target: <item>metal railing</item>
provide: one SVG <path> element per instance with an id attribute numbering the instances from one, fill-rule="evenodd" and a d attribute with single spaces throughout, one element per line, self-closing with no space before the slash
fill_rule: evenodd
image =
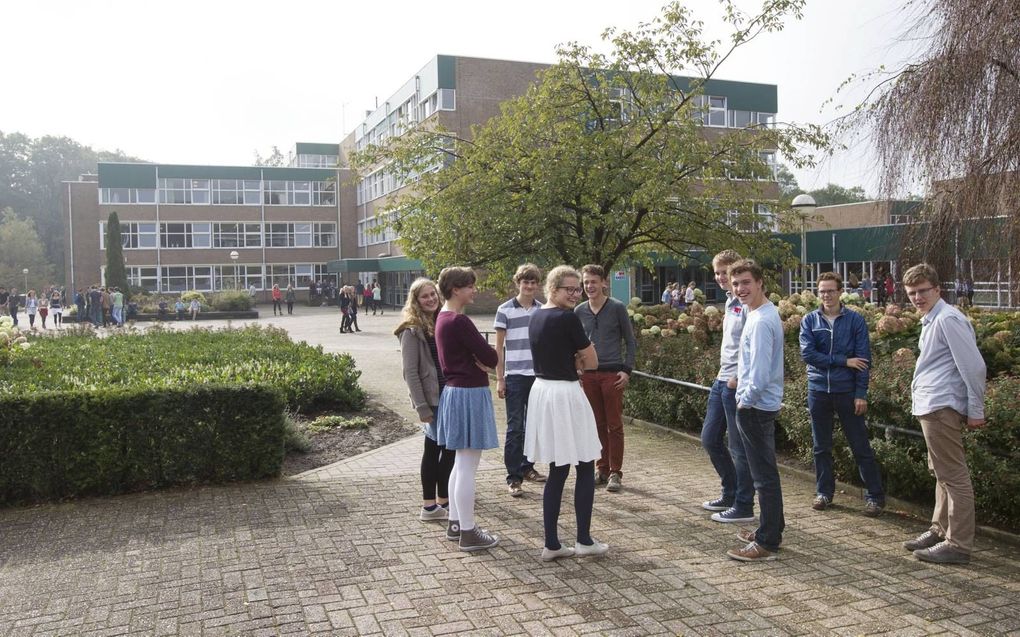
<path id="1" fill-rule="evenodd" d="M 695 389 L 707 392 L 711 391 L 711 387 L 647 373 L 634 369 L 632 374 L 647 378 L 664 382 L 688 388 Z M 868 422 L 868 425 L 885 430 L 887 440 L 893 432 L 919 438 L 923 438 L 923 432 L 912 430 L 896 426 L 873 422 Z M 781 403 L 782 407 L 789 407 L 785 403 Z"/>

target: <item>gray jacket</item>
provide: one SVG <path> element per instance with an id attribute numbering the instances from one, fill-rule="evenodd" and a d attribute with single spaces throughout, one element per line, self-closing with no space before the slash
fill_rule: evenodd
<path id="1" fill-rule="evenodd" d="M 404 330 L 399 336 L 402 358 L 403 377 L 408 387 L 412 405 L 423 422 L 433 417 L 433 407 L 438 406 L 440 391 L 437 371 L 425 335 L 420 329 L 411 327 Z"/>
<path id="2" fill-rule="evenodd" d="M 626 306 L 615 298 L 609 297 L 599 312 L 595 314 L 587 301 L 578 305 L 574 311 L 581 321 L 585 332 L 594 345 L 599 361 L 598 371 L 607 371 L 632 373 L 635 363 L 637 345 Z"/>

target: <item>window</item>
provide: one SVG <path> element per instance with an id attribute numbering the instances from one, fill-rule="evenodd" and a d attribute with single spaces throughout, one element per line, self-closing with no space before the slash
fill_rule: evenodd
<path id="1" fill-rule="evenodd" d="M 122 240 L 122 247 L 125 249 L 151 249 L 156 247 L 157 242 L 156 223 L 123 222 L 120 224 Z M 100 249 L 105 251 L 106 222 L 100 222 Z"/>
<path id="2" fill-rule="evenodd" d="M 291 205 L 301 205 L 308 206 L 311 202 L 311 182 L 307 181 L 295 181 L 293 182 L 288 182 L 289 190 L 289 196 L 288 203 Z"/>
<path id="3" fill-rule="evenodd" d="M 160 284 L 162 292 L 182 292 L 190 290 L 212 291 L 212 266 L 171 266 L 161 268 Z"/>
<path id="4" fill-rule="evenodd" d="M 269 247 L 289 247 L 291 239 L 291 225 L 284 223 L 270 223 L 266 225 L 266 245 Z"/>
<path id="5" fill-rule="evenodd" d="M 763 151 L 759 153 L 760 160 L 766 165 L 766 172 L 763 174 L 755 174 L 758 179 L 769 181 L 774 181 L 776 178 L 776 172 L 777 168 L 776 161 L 776 153 L 773 151 Z"/>
<path id="6" fill-rule="evenodd" d="M 284 289 L 288 285 L 293 285 L 296 287 L 307 287 L 312 279 L 314 269 L 312 264 L 276 264 L 267 266 L 267 287 L 271 287 L 274 283 Z"/>
<path id="7" fill-rule="evenodd" d="M 158 291 L 158 271 L 156 267 L 127 267 L 127 276 L 129 285 L 133 287 L 140 287 L 150 292 L 154 292 Z"/>
<path id="8" fill-rule="evenodd" d="M 156 189 L 116 188 L 99 188 L 100 203 L 105 204 L 148 204 L 155 203 L 156 197 Z"/>
<path id="9" fill-rule="evenodd" d="M 710 126 L 719 127 L 725 127 L 727 122 L 726 97 L 721 97 L 710 96 L 707 98 L 708 106 L 707 119 L 706 124 Z"/>
<path id="10" fill-rule="evenodd" d="M 287 201 L 287 181 L 270 180 L 265 182 L 264 203 L 268 205 L 286 205 Z"/>
<path id="11" fill-rule="evenodd" d="M 315 247 L 337 247 L 337 241 L 336 224 L 332 223 L 315 223 L 313 230 L 313 240 Z"/>
<path id="12" fill-rule="evenodd" d="M 210 232 L 211 228 L 211 223 L 162 223 L 160 227 L 160 245 L 164 248 L 207 248 L 211 246 Z"/>
<path id="13" fill-rule="evenodd" d="M 211 180 L 212 190 L 212 203 L 216 205 L 235 205 L 243 203 L 243 192 L 241 188 L 242 181 L 238 180 L 216 179 L 218 180 Z"/>
<path id="14" fill-rule="evenodd" d="M 336 206 L 336 181 L 313 181 L 312 184 L 312 205 L 319 206 Z"/>
<path id="15" fill-rule="evenodd" d="M 766 113 L 758 112 L 757 115 L 757 122 L 759 126 L 766 127 L 773 127 L 775 123 L 775 114 L 770 113 Z"/>
<path id="16" fill-rule="evenodd" d="M 750 126 L 752 122 L 752 117 L 753 113 L 749 111 L 738 110 L 729 111 L 730 119 L 730 127 L 739 128 L 745 128 Z"/>
<path id="17" fill-rule="evenodd" d="M 213 281 L 216 290 L 248 289 L 252 284 L 258 289 L 263 289 L 262 274 L 262 265 L 219 265 L 212 266 L 213 276 Z"/>
<path id="18" fill-rule="evenodd" d="M 336 166 L 338 162 L 338 155 L 308 154 L 301 154 L 296 157 L 295 163 L 296 167 L 306 167 L 329 168 Z"/>
<path id="19" fill-rule="evenodd" d="M 392 226 L 392 221 L 396 219 L 396 213 L 394 212 L 387 215 L 383 215 L 375 216 L 358 222 L 358 247 L 364 247 L 396 240 L 397 236 L 395 229 Z"/>
<path id="20" fill-rule="evenodd" d="M 159 202 L 166 204 L 208 204 L 210 200 L 209 185 L 211 180 L 205 179 L 159 178 Z"/>
<path id="21" fill-rule="evenodd" d="M 243 180 L 243 203 L 246 205 L 259 205 L 262 194 L 261 180 Z"/>
<path id="22" fill-rule="evenodd" d="M 220 248 L 260 247 L 262 244 L 260 223 L 218 223 L 213 225 L 213 247 Z"/>
<path id="23" fill-rule="evenodd" d="M 451 111 L 455 110 L 456 98 L 454 89 L 438 89 L 438 110 L 444 110 Z"/>

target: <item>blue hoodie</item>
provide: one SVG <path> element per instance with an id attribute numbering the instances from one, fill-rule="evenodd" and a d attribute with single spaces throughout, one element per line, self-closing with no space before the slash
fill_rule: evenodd
<path id="1" fill-rule="evenodd" d="M 869 370 L 859 371 L 846 366 L 847 358 L 864 358 L 871 362 L 870 343 L 866 321 L 863 316 L 841 305 L 840 313 L 833 322 L 831 328 L 819 309 L 808 313 L 802 321 L 799 341 L 802 358 L 807 364 L 809 390 L 830 393 L 854 393 L 855 398 L 866 399 L 870 374 Z"/>

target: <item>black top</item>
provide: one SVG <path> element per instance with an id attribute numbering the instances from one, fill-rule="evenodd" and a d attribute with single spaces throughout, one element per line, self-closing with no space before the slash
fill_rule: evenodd
<path id="1" fill-rule="evenodd" d="M 584 331 L 581 321 L 573 311 L 556 308 L 540 308 L 532 315 L 529 325 L 529 336 L 536 377 L 548 380 L 578 381 L 575 363 L 575 354 L 591 344 Z"/>
<path id="2" fill-rule="evenodd" d="M 446 385 L 446 380 L 443 374 L 441 364 L 439 360 L 438 350 L 434 335 L 426 335 L 426 339 L 437 373 L 437 377 L 440 393 Z"/>

